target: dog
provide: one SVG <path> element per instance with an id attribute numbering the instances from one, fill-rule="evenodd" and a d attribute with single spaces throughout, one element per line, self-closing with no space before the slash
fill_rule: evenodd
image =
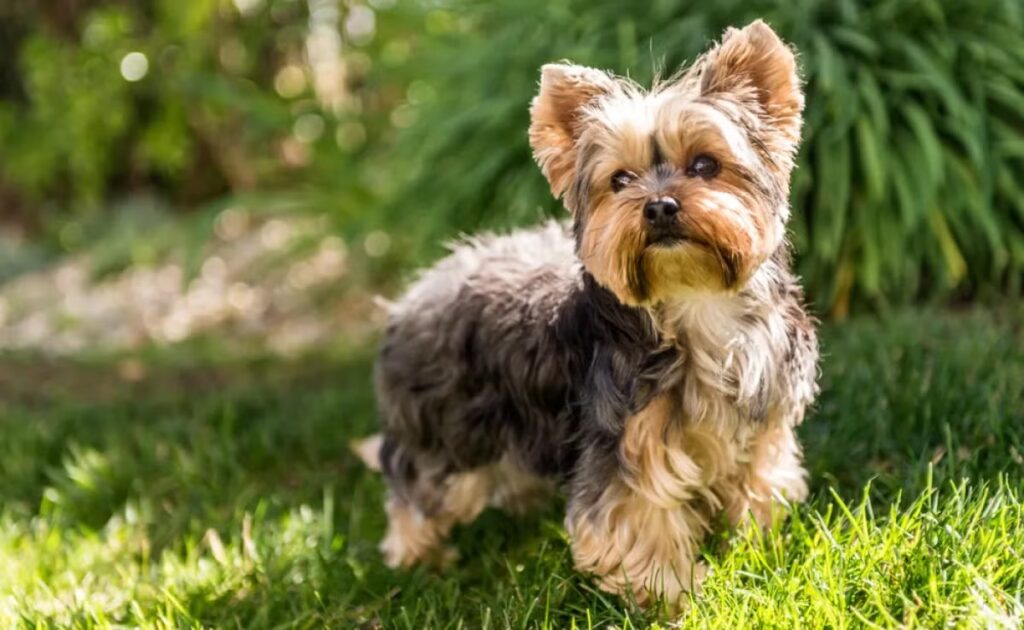
<path id="1" fill-rule="evenodd" d="M 565 63 L 545 65 L 530 111 L 529 143 L 554 196 L 563 200 L 572 218 L 502 235 L 482 235 L 454 245 L 451 254 L 423 273 L 390 308 L 375 373 L 381 433 L 356 445 L 359 454 L 386 477 L 388 527 L 380 548 L 390 567 L 452 560 L 444 539 L 455 524 L 470 522 L 488 505 L 520 512 L 560 489 L 566 496 L 565 523 L 576 568 L 595 577 L 602 588 L 646 604 L 660 600 L 674 606 L 696 591 L 707 568 L 700 558 L 700 544 L 717 526 L 768 525 L 790 504 L 804 500 L 808 490 L 795 430 L 817 393 L 818 350 L 815 326 L 791 267 L 786 233 L 790 179 L 800 139 L 804 101 L 794 53 L 764 22 L 757 21 L 740 30 L 731 29 L 688 69 L 647 89 L 602 71 Z"/>

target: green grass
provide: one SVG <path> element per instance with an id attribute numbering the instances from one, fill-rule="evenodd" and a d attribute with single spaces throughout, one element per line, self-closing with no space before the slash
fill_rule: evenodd
<path id="1" fill-rule="evenodd" d="M 117 360 L 85 359 L 70 364 L 13 356 L 0 363 L 0 627 L 94 626 L 201 627 L 531 628 L 644 627 L 666 621 L 594 589 L 586 578 L 574 573 L 557 504 L 544 514 L 517 520 L 492 511 L 454 534 L 463 560 L 449 572 L 394 573 L 383 567 L 375 548 L 383 527 L 382 482 L 353 461 L 345 445 L 373 426 L 373 399 L 368 383 L 369 349 L 290 362 L 265 359 L 208 364 L 184 351 L 146 355 L 144 380 L 127 383 L 125 365 Z M 993 312 L 898 314 L 883 320 L 861 320 L 826 328 L 821 402 L 802 430 L 813 495 L 784 525 L 766 535 L 719 535 L 705 550 L 713 570 L 683 625 L 725 627 L 1016 626 L 1024 619 L 1024 312 L 1018 309 Z"/>

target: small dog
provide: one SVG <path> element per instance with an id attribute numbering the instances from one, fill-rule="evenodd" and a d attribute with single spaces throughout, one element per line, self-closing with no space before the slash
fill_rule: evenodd
<path id="1" fill-rule="evenodd" d="M 503 236 L 485 235 L 458 245 L 393 304 L 375 372 L 382 433 L 356 446 L 363 458 L 387 476 L 389 528 L 380 547 L 388 564 L 396 567 L 448 557 L 443 541 L 455 523 L 472 521 L 488 504 L 520 511 L 559 486 L 567 496 L 566 526 L 577 568 L 596 575 L 602 588 L 647 602 L 660 598 L 675 606 L 698 585 L 706 569 L 699 559 L 700 543 L 716 524 L 771 523 L 776 507 L 805 499 L 807 489 L 795 430 L 816 393 L 818 351 L 813 319 L 804 311 L 802 291 L 790 269 L 786 228 L 790 177 L 801 133 L 803 98 L 793 51 L 759 20 L 741 30 L 731 29 L 686 71 L 645 91 L 632 82 L 586 67 L 546 64 L 531 110 L 530 144 L 555 197 L 562 198 L 572 217 L 571 226 L 553 223 Z"/>

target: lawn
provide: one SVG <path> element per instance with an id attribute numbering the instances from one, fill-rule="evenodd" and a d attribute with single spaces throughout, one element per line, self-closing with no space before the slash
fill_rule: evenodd
<path id="1" fill-rule="evenodd" d="M 422 569 L 398 574 L 383 567 L 375 547 L 383 528 L 382 483 L 348 454 L 347 441 L 371 431 L 374 423 L 369 371 L 373 348 L 329 349 L 302 359 L 258 357 L 212 361 L 201 344 L 125 357 L 88 356 L 68 362 L 17 354 L 0 359 L 0 627 L 95 626 L 196 627 L 534 628 L 647 627 L 667 620 L 595 590 L 587 578 L 574 572 L 557 505 L 533 517 L 517 520 L 492 511 L 454 535 L 463 560 L 443 575 Z M 821 400 L 802 430 L 813 495 L 786 523 L 767 535 L 721 534 L 704 551 L 713 571 L 682 625 L 686 627 L 1018 626 L 1024 614 L 1024 309 L 1015 307 L 954 313 L 907 312 L 825 326 Z"/>

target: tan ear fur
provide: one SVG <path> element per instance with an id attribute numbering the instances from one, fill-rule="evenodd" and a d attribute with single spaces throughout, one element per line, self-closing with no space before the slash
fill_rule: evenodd
<path id="1" fill-rule="evenodd" d="M 548 64 L 542 67 L 539 94 L 533 99 L 530 110 L 531 120 L 529 136 L 534 157 L 548 181 L 555 197 L 560 198 L 569 186 L 576 159 L 575 143 L 581 131 L 581 116 L 585 106 L 614 88 L 614 81 L 607 73 L 586 67 L 567 64 Z"/>
<path id="2" fill-rule="evenodd" d="M 753 89 L 751 96 L 760 106 L 765 117 L 793 141 L 799 138 L 804 101 L 794 53 L 765 22 L 757 20 L 741 30 L 730 28 L 726 30 L 720 45 L 708 52 L 705 57 L 701 82 L 701 92 L 706 95 L 724 92 L 740 92 Z"/>

